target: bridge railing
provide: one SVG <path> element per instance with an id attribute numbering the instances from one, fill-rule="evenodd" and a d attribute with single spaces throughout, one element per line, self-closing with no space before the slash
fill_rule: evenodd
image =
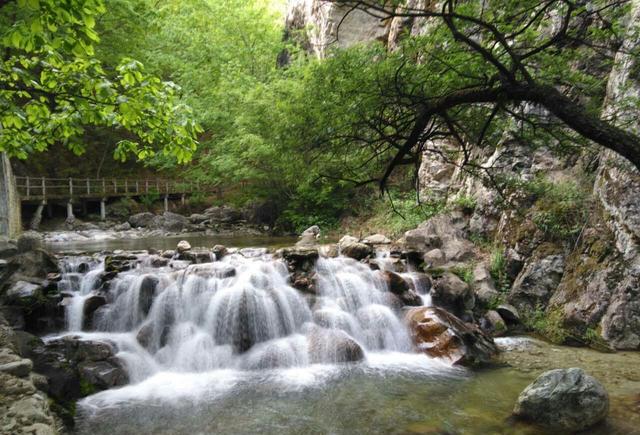
<path id="1" fill-rule="evenodd" d="M 16 177 L 16 184 L 18 192 L 22 200 L 30 200 L 62 198 L 102 198 L 118 196 L 137 196 L 151 194 L 166 195 L 195 193 L 193 192 L 216 193 L 220 196 L 225 191 L 229 190 L 216 185 L 163 179 L 151 179 L 93 178 L 57 178 L 35 177 Z M 240 189 L 245 185 L 241 182 Z"/>

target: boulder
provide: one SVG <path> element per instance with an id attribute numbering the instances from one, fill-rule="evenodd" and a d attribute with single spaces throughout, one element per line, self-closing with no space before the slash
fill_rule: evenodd
<path id="1" fill-rule="evenodd" d="M 4 363 L 0 363 L 0 372 L 9 374 L 18 377 L 28 377 L 33 367 L 32 361 L 28 359 L 19 359 L 14 361 Z"/>
<path id="2" fill-rule="evenodd" d="M 227 249 L 224 245 L 220 245 L 218 244 L 213 247 L 212 251 L 216 258 L 216 260 L 220 260 L 226 255 L 227 255 L 228 250 Z"/>
<path id="3" fill-rule="evenodd" d="M 212 222 L 225 223 L 235 223 L 239 221 L 243 220 L 244 217 L 241 211 L 240 211 L 228 206 L 215 206 L 205 210 L 203 214 L 207 216 Z"/>
<path id="4" fill-rule="evenodd" d="M 156 276 L 152 275 L 146 275 L 142 280 L 140 286 L 138 298 L 139 298 L 138 305 L 141 311 L 145 316 L 149 313 L 153 300 L 155 293 L 159 280 Z"/>
<path id="5" fill-rule="evenodd" d="M 371 246 L 360 242 L 356 238 L 349 236 L 345 236 L 338 242 L 338 247 L 342 255 L 358 260 L 361 260 L 373 254 L 373 250 Z"/>
<path id="6" fill-rule="evenodd" d="M 132 229 L 132 225 L 128 222 L 124 222 L 124 223 L 116 225 L 113 228 L 114 231 L 122 232 L 124 231 L 128 231 Z"/>
<path id="7" fill-rule="evenodd" d="M 466 323 L 443 309 L 435 307 L 418 307 L 410 310 L 406 313 L 405 318 L 414 343 L 417 349 L 432 357 L 445 358 L 453 364 L 468 366 L 475 366 L 489 364 L 497 354 L 498 350 L 493 341 L 475 325 Z"/>
<path id="8" fill-rule="evenodd" d="M 147 212 L 139 213 L 133 215 L 129 217 L 128 222 L 133 228 L 149 228 L 153 227 L 154 221 L 156 217 L 153 213 Z"/>
<path id="9" fill-rule="evenodd" d="M 19 301 L 30 298 L 36 298 L 42 295 L 43 290 L 42 286 L 24 281 L 18 281 L 14 284 L 8 289 L 5 295 L 6 299 L 9 303 Z"/>
<path id="10" fill-rule="evenodd" d="M 542 426 L 552 430 L 562 431 L 562 433 L 583 431 L 601 422 L 607 417 L 609 409 L 609 399 L 606 391 L 599 381 L 587 374 L 581 368 L 570 368 L 547 371 L 541 375 L 521 393 L 513 410 L 514 415 L 519 418 Z"/>
<path id="11" fill-rule="evenodd" d="M 533 310 L 541 305 L 546 306 L 549 300 L 557 288 L 564 272 L 565 261 L 563 255 L 555 254 L 532 260 L 522 270 L 514 282 L 508 296 L 507 300 L 518 309 Z"/>
<path id="12" fill-rule="evenodd" d="M 46 251 L 41 249 L 37 249 L 31 251 L 18 254 L 10 259 L 7 267 L 13 271 L 18 275 L 31 278 L 37 278 L 43 280 L 47 279 L 48 273 L 59 273 L 60 271 L 57 260 L 53 255 Z"/>
<path id="13" fill-rule="evenodd" d="M 473 259 L 475 256 L 475 247 L 472 242 L 465 239 L 446 239 L 446 241 L 443 245 L 442 249 L 447 260 L 451 262 L 466 262 Z"/>
<path id="14" fill-rule="evenodd" d="M 476 300 L 480 306 L 485 307 L 491 306 L 500 297 L 500 293 L 496 289 L 494 281 L 485 263 L 478 263 L 474 269 L 474 275 L 473 290 Z"/>
<path id="15" fill-rule="evenodd" d="M 505 322 L 498 312 L 494 310 L 489 310 L 480 321 L 480 325 L 483 330 L 488 333 L 492 335 L 497 337 L 503 335 L 507 332 L 507 326 Z"/>
<path id="16" fill-rule="evenodd" d="M 83 309 L 83 314 L 84 318 L 83 323 L 83 327 L 86 329 L 92 329 L 92 324 L 93 314 L 102 306 L 106 305 L 107 301 L 105 297 L 101 295 L 95 294 L 86 299 Z"/>
<path id="17" fill-rule="evenodd" d="M 475 297 L 469 285 L 456 275 L 450 272 L 446 272 L 440 277 L 435 279 L 431 293 L 433 304 L 443 308 L 461 317 L 473 309 L 475 305 Z"/>
<path id="18" fill-rule="evenodd" d="M 162 216 L 163 220 L 161 224 L 161 228 L 169 232 L 180 232 L 191 227 L 189 218 L 186 217 L 179 214 L 166 211 Z"/>
<path id="19" fill-rule="evenodd" d="M 393 272 L 387 271 L 380 272 L 381 276 L 385 282 L 389 291 L 398 297 L 398 298 L 405 306 L 418 306 L 422 305 L 422 300 L 420 297 L 401 276 Z"/>
<path id="20" fill-rule="evenodd" d="M 508 325 L 515 325 L 521 323 L 520 316 L 517 309 L 511 305 L 507 304 L 501 304 L 495 309 L 498 313 L 506 323 Z"/>
<path id="21" fill-rule="evenodd" d="M 43 239 L 41 234 L 37 232 L 33 231 L 28 231 L 23 233 L 18 237 L 17 242 L 17 249 L 19 253 L 24 253 L 32 251 L 43 248 Z"/>
<path id="22" fill-rule="evenodd" d="M 309 355 L 311 363 L 337 363 L 356 362 L 364 359 L 364 352 L 361 346 L 346 333 L 344 331 L 336 329 L 327 329 L 318 327 L 314 327 L 308 336 L 309 348 Z"/>
<path id="23" fill-rule="evenodd" d="M 192 249 L 190 243 L 184 240 L 181 241 L 177 243 L 176 251 L 180 254 L 181 254 Z"/>
<path id="24" fill-rule="evenodd" d="M 423 255 L 423 261 L 427 267 L 438 267 L 444 265 L 446 262 L 446 258 L 444 253 L 441 249 L 435 248 L 437 249 L 432 249 Z"/>
<path id="25" fill-rule="evenodd" d="M 189 221 L 194 224 L 201 224 L 209 220 L 210 219 L 208 215 L 202 214 L 193 214 L 189 216 Z"/>
<path id="26" fill-rule="evenodd" d="M 391 240 L 382 234 L 375 234 L 367 237 L 363 240 L 364 243 L 372 245 L 390 244 Z"/>

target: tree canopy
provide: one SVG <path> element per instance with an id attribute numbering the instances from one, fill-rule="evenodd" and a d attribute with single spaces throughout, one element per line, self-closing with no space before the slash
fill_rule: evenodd
<path id="1" fill-rule="evenodd" d="M 122 161 L 131 153 L 142 160 L 160 153 L 183 162 L 189 161 L 196 148 L 196 135 L 200 130 L 189 107 L 179 100 L 179 86 L 146 73 L 144 67 L 139 61 L 124 56 L 116 65 L 103 65 L 95 56 L 95 46 L 100 40 L 96 28 L 96 19 L 106 12 L 103 0 L 16 0 L 0 2 L 0 21 L 4 30 L 0 36 L 0 47 L 3 53 L 0 69 L 0 150 L 23 159 L 33 152 L 46 150 L 51 144 L 60 143 L 77 153 L 82 153 L 87 146 L 83 137 L 87 126 L 106 126 L 122 132 L 114 156 Z"/>

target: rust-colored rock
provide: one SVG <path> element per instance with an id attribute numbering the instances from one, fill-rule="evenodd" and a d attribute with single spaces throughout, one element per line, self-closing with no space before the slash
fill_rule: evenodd
<path id="1" fill-rule="evenodd" d="M 487 336 L 475 325 L 466 323 L 455 316 L 440 308 L 434 307 L 416 307 L 407 312 L 405 319 L 411 333 L 413 341 L 417 349 L 432 357 L 447 359 L 453 364 L 468 366 L 484 365 L 490 363 L 498 351 L 492 339 Z"/>

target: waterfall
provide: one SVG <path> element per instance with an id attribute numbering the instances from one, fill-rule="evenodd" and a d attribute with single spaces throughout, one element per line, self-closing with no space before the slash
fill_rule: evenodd
<path id="1" fill-rule="evenodd" d="M 87 298 L 98 293 L 105 297 L 107 303 L 94 313 L 90 323 L 95 331 L 89 334 L 116 342 L 120 357 L 128 369 L 132 382 L 139 382 L 158 372 L 199 373 L 224 369 L 249 371 L 276 368 L 288 368 L 362 360 L 382 352 L 412 352 L 412 344 L 394 295 L 389 292 L 381 271 L 373 270 L 367 265 L 345 257 L 318 259 L 315 268 L 316 294 L 306 295 L 291 286 L 286 263 L 260 250 L 242 250 L 211 263 L 195 264 L 176 270 L 172 259 L 166 267 L 154 268 L 142 256 L 137 267 L 123 272 L 97 290 L 104 268 L 104 261 L 79 257 L 66 259 L 60 288 L 69 298 L 66 311 L 68 331 L 77 333 L 82 331 L 85 315 L 84 305 Z M 428 296 L 410 271 L 401 275 L 428 301 Z M 383 258 L 387 271 L 393 266 Z"/>

